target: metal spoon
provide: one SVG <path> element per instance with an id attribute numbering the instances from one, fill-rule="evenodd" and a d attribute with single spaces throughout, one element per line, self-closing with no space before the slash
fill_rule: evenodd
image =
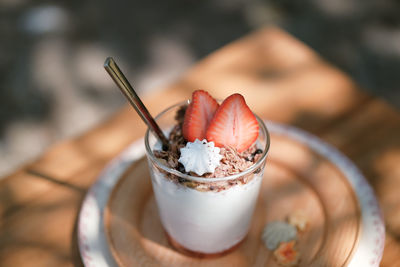
<path id="1" fill-rule="evenodd" d="M 164 150 L 169 147 L 169 142 L 154 119 L 148 111 L 138 96 L 135 91 L 118 66 L 112 57 L 108 57 L 104 63 L 104 67 L 108 73 L 131 104 L 142 119 L 148 126 L 152 132 L 156 135 L 163 145 Z"/>

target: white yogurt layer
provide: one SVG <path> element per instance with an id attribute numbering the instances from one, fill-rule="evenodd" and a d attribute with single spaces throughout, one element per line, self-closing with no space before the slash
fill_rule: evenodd
<path id="1" fill-rule="evenodd" d="M 161 173 L 154 169 L 151 171 L 153 187 L 162 223 L 168 234 L 184 247 L 190 250 L 203 253 L 218 253 L 226 250 L 234 246 L 244 238 L 248 231 L 250 224 L 262 179 L 262 172 L 255 174 L 254 178 L 248 183 L 243 185 L 235 185 L 228 189 L 217 192 L 209 191 L 203 192 L 195 190 L 174 182 L 168 179 Z"/>

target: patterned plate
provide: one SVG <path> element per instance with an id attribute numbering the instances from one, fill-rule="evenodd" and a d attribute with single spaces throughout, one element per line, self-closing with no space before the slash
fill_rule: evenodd
<path id="1" fill-rule="evenodd" d="M 301 151 L 292 150 L 284 144 L 293 142 L 319 156 L 329 163 L 326 168 L 338 170 L 336 174 L 345 180 L 343 188 L 348 187 L 350 198 L 353 196 L 354 203 L 358 203 L 352 209 L 350 204 L 347 209 L 352 213 L 352 219 L 341 228 L 337 227 L 340 231 L 350 231 L 330 235 L 328 230 L 323 239 L 318 231 L 313 235 L 307 235 L 308 243 L 316 244 L 308 251 L 314 250 L 313 263 L 323 260 L 314 255 L 320 255 L 322 250 L 336 250 L 330 257 L 346 253 L 345 262 L 350 266 L 379 266 L 383 251 L 385 230 L 380 210 L 372 190 L 360 172 L 348 158 L 335 149 L 311 134 L 290 126 L 270 122 L 266 122 L 272 137 L 271 152 L 267 161 L 266 173 L 270 165 L 270 172 L 278 176 L 279 166 L 286 163 L 278 161 L 282 158 L 295 169 L 305 167 L 306 161 L 299 160 Z M 115 252 L 114 246 L 119 245 L 107 243 L 107 235 L 111 231 L 106 231 L 104 222 L 105 210 L 112 191 L 119 190 L 117 184 L 124 182 L 123 177 L 128 167 L 145 155 L 143 140 L 139 140 L 130 146 L 106 167 L 88 193 L 83 203 L 79 217 L 78 236 L 80 252 L 85 266 L 117 266 L 117 262 L 121 262 Z M 327 190 L 319 199 L 323 203 L 328 203 L 330 199 L 337 197 Z M 259 202 L 272 203 L 273 196 L 272 191 L 266 196 L 261 196 Z M 319 188 L 318 179 L 311 188 L 317 192 L 324 192 L 325 182 Z M 336 246 L 337 242 L 346 242 L 348 249 L 339 251 Z M 270 207 L 271 212 L 265 220 L 268 221 L 279 215 Z M 330 212 L 322 208 L 321 212 L 326 218 L 330 216 Z M 279 210 L 285 210 L 285 204 L 289 201 L 282 201 Z M 271 188 L 278 185 L 274 183 L 265 188 Z M 303 179 L 312 181 L 312 175 Z M 280 197 L 284 192 L 275 190 Z M 344 236 L 352 242 L 345 240 L 338 236 Z M 274 149 L 274 143 L 280 148 Z M 251 231 L 256 232 L 260 229 L 252 229 Z M 313 170 L 313 172 L 325 171 L 321 170 Z M 333 184 L 329 186 L 342 186 Z M 268 262 L 267 258 L 263 262 Z M 309 171 L 304 173 L 313 173 Z"/>

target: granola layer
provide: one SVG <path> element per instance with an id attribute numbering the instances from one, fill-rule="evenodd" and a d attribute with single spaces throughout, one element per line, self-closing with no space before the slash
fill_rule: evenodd
<path id="1" fill-rule="evenodd" d="M 170 144 L 167 150 L 154 150 L 153 152 L 156 158 L 163 164 L 182 173 L 197 177 L 212 178 L 219 178 L 234 175 L 242 172 L 254 165 L 260 158 L 263 151 L 254 145 L 245 151 L 240 153 L 236 149 L 229 147 L 222 147 L 220 153 L 223 157 L 220 162 L 220 164 L 213 173 L 207 173 L 201 176 L 198 175 L 192 172 L 185 172 L 184 166 L 178 162 L 180 155 L 180 149 L 186 146 L 186 141 L 183 136 L 182 131 L 183 119 L 187 106 L 182 106 L 177 112 L 175 118 L 177 123 L 170 133 L 168 137 Z M 159 171 L 164 173 L 167 178 L 171 180 L 201 191 L 219 191 L 224 190 L 237 184 L 247 184 L 253 177 L 255 173 L 251 173 L 236 179 L 227 181 L 221 181 L 213 183 L 203 183 L 182 178 L 159 169 Z M 254 172 L 257 173 L 261 170 L 259 169 Z"/>

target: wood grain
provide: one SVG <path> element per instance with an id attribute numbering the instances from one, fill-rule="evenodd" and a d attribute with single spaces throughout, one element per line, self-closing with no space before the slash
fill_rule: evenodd
<path id="1" fill-rule="evenodd" d="M 216 97 L 223 98 L 234 92 L 242 93 L 253 110 L 262 117 L 298 126 L 314 133 L 338 147 L 360 167 L 376 191 L 386 220 L 387 241 L 381 266 L 400 266 L 399 246 L 400 240 L 400 198 L 397 191 L 400 186 L 400 115 L 397 111 L 381 100 L 362 93 L 355 83 L 343 73 L 323 60 L 308 47 L 285 32 L 276 28 L 269 27 L 255 32 L 216 51 L 198 63 L 173 84 L 143 97 L 144 102 L 152 114 L 156 114 L 171 104 L 189 97 L 192 91 L 199 88 L 207 90 Z M 80 205 L 86 190 L 93 182 L 106 163 L 133 141 L 144 135 L 145 127 L 135 112 L 126 106 L 114 116 L 94 129 L 75 139 L 67 140 L 53 146 L 37 160 L 25 166 L 0 182 L 0 266 L 19 266 L 23 262 L 29 266 L 59 266 L 80 264 L 76 246 L 75 224 Z M 36 233 L 43 233 L 45 228 L 48 232 L 43 237 Z M 260 257 L 255 262 L 264 262 L 266 258 Z M 61 227 L 53 227 L 59 223 Z M 29 237 L 29 243 L 24 239 Z"/>

